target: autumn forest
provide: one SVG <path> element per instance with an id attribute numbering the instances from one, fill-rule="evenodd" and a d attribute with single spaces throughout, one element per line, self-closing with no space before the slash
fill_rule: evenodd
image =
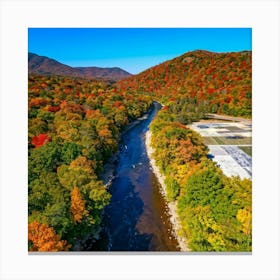
<path id="1" fill-rule="evenodd" d="M 152 156 L 160 173 L 164 177 L 165 191 L 164 200 L 175 207 L 174 214 L 177 218 L 178 229 L 172 229 L 175 237 L 184 241 L 188 251 L 207 252 L 252 252 L 252 179 L 225 175 L 219 166 L 209 156 L 209 149 L 201 135 L 190 128 L 190 125 L 201 120 L 209 119 L 209 113 L 251 119 L 252 109 L 252 51 L 217 53 L 201 50 L 189 52 L 148 69 L 136 75 L 130 75 L 124 78 L 94 78 L 66 75 L 29 73 L 28 78 L 28 251 L 100 251 L 100 243 L 104 235 L 106 224 L 105 217 L 108 210 L 114 204 L 117 210 L 116 186 L 103 179 L 109 164 L 123 150 L 124 154 L 129 149 L 122 139 L 129 127 L 137 126 L 143 116 L 151 114 L 156 102 L 161 108 L 152 119 L 148 129 L 151 134 Z M 129 170 L 133 176 L 138 169 L 133 162 Z M 152 233 L 148 236 L 141 232 L 143 240 L 152 239 Z M 146 204 L 138 202 L 144 210 Z M 143 168 L 141 160 L 138 168 Z M 125 187 L 124 179 L 120 184 Z M 137 203 L 133 203 L 137 212 Z"/>

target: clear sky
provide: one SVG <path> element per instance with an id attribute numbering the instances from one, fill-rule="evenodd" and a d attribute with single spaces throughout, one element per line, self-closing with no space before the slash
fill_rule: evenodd
<path id="1" fill-rule="evenodd" d="M 152 66 L 173 58 L 186 52 L 199 49 L 217 52 L 230 52 L 247 50 L 251 50 L 252 46 L 251 39 L 251 28 L 28 28 L 28 51 L 55 59 L 62 63 L 73 66 L 119 67 L 133 74 L 136 74 Z"/>

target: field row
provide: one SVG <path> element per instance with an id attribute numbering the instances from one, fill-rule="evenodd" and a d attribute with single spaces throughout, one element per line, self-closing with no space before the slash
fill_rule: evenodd
<path id="1" fill-rule="evenodd" d="M 204 139 L 204 143 L 207 145 L 251 145 L 252 141 L 252 137 L 233 136 L 228 136 L 226 137 L 203 137 Z"/>

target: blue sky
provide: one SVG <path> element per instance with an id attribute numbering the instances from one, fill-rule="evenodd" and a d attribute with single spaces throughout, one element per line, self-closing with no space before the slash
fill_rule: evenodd
<path id="1" fill-rule="evenodd" d="M 55 59 L 62 63 L 73 66 L 119 67 L 133 74 L 136 74 L 148 68 L 189 51 L 200 49 L 217 52 L 229 52 L 247 50 L 251 50 L 252 46 L 251 39 L 251 28 L 28 28 L 28 51 Z"/>

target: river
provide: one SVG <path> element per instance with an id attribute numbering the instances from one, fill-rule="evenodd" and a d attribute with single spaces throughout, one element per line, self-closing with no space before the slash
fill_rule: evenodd
<path id="1" fill-rule="evenodd" d="M 112 196 L 110 205 L 105 208 L 105 212 L 103 220 L 103 231 L 100 239 L 97 243 L 93 244 L 92 251 L 180 251 L 177 241 L 172 232 L 172 226 L 169 219 L 168 207 L 160 191 L 160 185 L 151 168 L 146 150 L 145 141 L 145 135 L 152 120 L 161 107 L 159 103 L 154 103 L 152 111 L 143 118 L 139 123 L 128 130 L 121 138 L 119 154 L 115 169 L 114 177 L 110 189 Z"/>

